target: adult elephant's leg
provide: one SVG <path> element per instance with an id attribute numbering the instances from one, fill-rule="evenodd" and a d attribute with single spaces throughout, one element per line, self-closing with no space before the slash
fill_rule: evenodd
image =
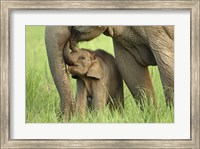
<path id="1" fill-rule="evenodd" d="M 173 101 L 174 85 L 174 43 L 173 38 L 170 37 L 173 35 L 169 36 L 167 32 L 166 32 L 161 28 L 159 33 L 152 33 L 150 29 L 148 33 L 150 37 L 149 39 L 150 47 L 154 55 L 156 62 L 158 66 L 165 94 L 166 102 L 167 104 L 172 102 Z"/>
<path id="2" fill-rule="evenodd" d="M 154 107 L 155 105 L 156 107 L 156 100 L 154 91 L 150 77 L 149 73 L 148 68 L 143 66 L 136 61 L 135 57 L 120 45 L 114 41 L 115 55 L 117 63 L 118 66 L 123 79 L 125 79 L 124 80 L 132 94 L 138 102 L 141 102 L 142 93 L 140 89 L 142 89 L 145 93 L 147 97 L 148 101 L 153 98 Z"/>
<path id="3" fill-rule="evenodd" d="M 59 94 L 60 98 L 61 111 L 63 112 L 65 120 L 67 120 L 69 118 L 71 111 L 72 110 L 70 110 L 73 97 L 71 84 L 69 80 L 68 74 L 66 72 L 66 68 L 63 56 L 63 50 L 66 43 L 69 39 L 70 35 L 70 31 L 69 27 L 59 26 L 47 26 L 45 30 L 45 39 L 46 47 L 48 58 L 50 68 L 53 78 L 55 84 Z"/>
<path id="4" fill-rule="evenodd" d="M 163 86 L 164 91 L 166 100 L 166 103 L 169 104 L 173 101 L 174 91 L 174 54 L 171 50 L 167 52 L 161 51 L 163 52 L 155 51 L 153 52 L 156 58 L 157 63 L 159 70 L 161 79 Z"/>

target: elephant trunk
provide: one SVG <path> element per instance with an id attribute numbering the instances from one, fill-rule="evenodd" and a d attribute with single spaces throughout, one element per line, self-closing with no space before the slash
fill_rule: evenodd
<path id="1" fill-rule="evenodd" d="M 63 51 L 65 44 L 69 39 L 70 35 L 71 31 L 70 33 L 71 28 L 70 27 L 54 26 L 47 26 L 45 30 L 45 41 L 48 59 L 51 72 L 52 76 L 60 97 L 60 100 L 61 110 L 64 115 L 64 119 L 67 120 L 69 119 L 71 114 L 75 109 L 72 109 L 74 100 L 73 96 L 72 87 L 69 78 L 69 76 L 66 71 L 66 68 L 64 60 Z"/>
<path id="2" fill-rule="evenodd" d="M 72 62 L 72 58 L 71 54 L 70 50 L 71 52 L 70 47 L 70 42 L 67 42 L 64 48 L 64 52 L 63 50 L 64 54 L 63 52 L 65 63 L 70 66 L 70 65 L 74 64 Z M 77 49 L 78 49 L 78 48 L 77 47 Z"/>

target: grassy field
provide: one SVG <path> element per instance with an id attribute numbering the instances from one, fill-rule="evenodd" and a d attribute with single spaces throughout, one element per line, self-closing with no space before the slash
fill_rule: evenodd
<path id="1" fill-rule="evenodd" d="M 47 58 L 44 39 L 44 26 L 27 26 L 26 29 L 26 123 L 60 123 L 64 122 L 63 120 L 58 118 L 60 111 L 60 105 L 59 96 L 53 82 L 48 63 Z M 156 92 L 157 102 L 158 106 L 156 112 L 151 104 L 150 111 L 145 102 L 144 104 L 144 111 L 141 111 L 126 86 L 124 86 L 125 100 L 125 108 L 123 113 L 118 112 L 116 109 L 112 114 L 107 106 L 102 113 L 88 112 L 85 120 L 80 120 L 77 116 L 73 116 L 69 123 L 78 123 L 82 122 L 87 123 L 94 123 L 98 122 L 107 123 L 170 123 L 174 122 L 174 112 L 173 108 L 170 108 L 165 105 L 165 100 L 162 87 L 160 80 L 158 71 L 156 67 L 151 67 L 150 72 L 154 87 Z M 113 55 L 113 47 L 111 38 L 101 35 L 101 36 L 89 42 L 82 42 L 79 46 L 91 49 L 95 49 L 99 48 L 104 49 Z M 74 79 L 71 80 L 74 90 L 76 85 Z M 75 95 L 75 89 L 74 92 Z"/>

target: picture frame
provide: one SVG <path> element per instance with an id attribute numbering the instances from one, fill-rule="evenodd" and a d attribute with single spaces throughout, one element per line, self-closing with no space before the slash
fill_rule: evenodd
<path id="1" fill-rule="evenodd" d="M 1 148 L 52 148 L 100 148 L 200 148 L 199 136 L 200 132 L 199 126 L 200 128 L 199 101 L 200 97 L 199 76 L 200 76 L 199 71 L 200 65 L 199 50 L 200 46 L 199 41 L 200 41 L 199 34 L 200 17 L 199 10 L 199 0 L 193 1 L 23 1 L 18 0 L 14 1 L 1 1 L 1 62 L 1 113 Z M 54 10 L 71 9 L 78 10 L 82 9 L 86 10 L 88 9 L 93 10 L 97 9 L 108 10 L 126 9 L 149 10 L 190 10 L 191 20 L 191 31 L 190 36 L 191 44 L 190 77 L 191 75 L 190 82 L 191 88 L 190 99 L 191 103 L 190 107 L 190 132 L 191 136 L 190 139 L 177 139 L 169 140 L 154 139 L 146 140 L 136 139 L 132 140 L 124 139 L 117 140 L 107 139 L 94 140 L 94 139 L 87 140 L 69 139 L 66 140 L 62 139 L 41 139 L 37 140 L 15 139 L 10 139 L 10 90 L 11 86 L 10 77 L 10 34 L 10 12 L 15 9 L 20 10 L 29 10 L 36 9 L 40 10 L 44 9 L 49 10 Z"/>

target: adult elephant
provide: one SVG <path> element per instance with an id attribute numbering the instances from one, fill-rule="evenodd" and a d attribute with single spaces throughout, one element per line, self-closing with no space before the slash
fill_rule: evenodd
<path id="1" fill-rule="evenodd" d="M 128 87 L 135 99 L 139 101 L 142 93 L 140 91 L 141 87 L 145 92 L 148 98 L 153 97 L 155 105 L 155 96 L 151 80 L 149 75 L 148 66 L 153 65 L 158 65 L 159 70 L 162 82 L 165 92 L 166 102 L 172 101 L 173 97 L 174 79 L 174 30 L 173 26 L 76 26 L 72 27 L 56 26 L 46 26 L 45 38 L 46 46 L 51 72 L 54 79 L 55 84 L 60 96 L 61 102 L 61 108 L 64 114 L 68 117 L 72 108 L 71 104 L 73 100 L 71 84 L 70 84 L 67 72 L 66 71 L 64 57 L 63 55 L 66 48 L 65 48 L 67 41 L 71 40 L 71 50 L 76 51 L 76 46 L 77 42 L 82 41 L 87 41 L 92 39 L 98 36 L 103 33 L 113 38 L 114 47 L 115 51 L 115 55 L 120 72 Z"/>
<path id="2" fill-rule="evenodd" d="M 111 36 L 113 40 L 114 48 L 115 55 L 120 72 L 124 80 L 135 99 L 140 102 L 143 92 L 141 92 L 141 88 L 146 94 L 148 100 L 153 97 L 154 101 L 154 105 L 156 105 L 156 100 L 154 91 L 148 70 L 148 66 L 153 65 L 153 66 L 157 65 L 160 73 L 160 75 L 164 90 L 166 99 L 166 103 L 170 103 L 173 99 L 174 83 L 174 27 L 172 26 L 73 26 L 72 29 L 72 34 L 70 38 L 71 44 L 71 49 L 75 51 L 76 49 L 77 42 L 82 41 L 87 41 L 92 39 L 103 33 L 106 35 Z"/>

